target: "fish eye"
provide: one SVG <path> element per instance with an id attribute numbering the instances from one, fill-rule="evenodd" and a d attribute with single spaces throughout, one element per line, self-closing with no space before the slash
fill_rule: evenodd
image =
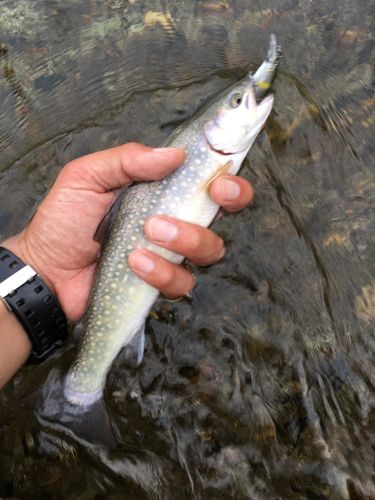
<path id="1" fill-rule="evenodd" d="M 231 107 L 235 108 L 239 106 L 242 102 L 242 94 L 240 93 L 235 93 L 230 96 L 229 102 L 231 106 Z"/>

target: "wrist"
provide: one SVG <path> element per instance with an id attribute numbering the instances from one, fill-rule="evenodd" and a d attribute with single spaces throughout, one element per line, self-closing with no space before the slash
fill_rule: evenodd
<path id="1" fill-rule="evenodd" d="M 52 282 L 48 277 L 42 268 L 42 267 L 33 256 L 27 245 L 25 237 L 25 231 L 22 232 L 16 235 L 9 238 L 2 243 L 0 245 L 1 246 L 9 250 L 22 260 L 26 264 L 32 267 L 38 274 L 46 284 L 51 291 L 56 295 L 56 291 L 54 286 Z"/>

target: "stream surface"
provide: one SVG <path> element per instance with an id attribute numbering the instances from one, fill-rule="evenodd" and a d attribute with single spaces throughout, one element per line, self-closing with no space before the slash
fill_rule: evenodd
<path id="1" fill-rule="evenodd" d="M 105 401 L 121 441 L 113 452 L 84 442 L 57 426 L 47 426 L 21 405 L 23 398 L 66 370 L 75 356 L 75 342 L 40 367 L 24 367 L 0 394 L 0 498 L 35 499 L 196 499 L 307 500 L 375 498 L 375 308 L 374 45 L 375 2 L 367 0 L 193 0 L 104 0 L 1 0 L 0 9 L 0 241 L 22 229 L 66 162 L 79 156 L 130 141 L 159 146 L 174 128 L 192 115 L 220 91 L 259 66 L 266 53 L 270 32 L 276 33 L 284 53 L 274 86 L 275 102 L 273 113 L 245 162 L 242 174 L 253 183 L 256 194 L 254 204 L 238 214 L 224 216 L 213 228 L 226 239 L 226 259 L 211 268 L 194 270 L 198 280 L 192 299 L 179 302 L 158 301 L 147 323 L 145 360 L 138 369 L 129 368 L 119 355 L 107 378 Z"/>

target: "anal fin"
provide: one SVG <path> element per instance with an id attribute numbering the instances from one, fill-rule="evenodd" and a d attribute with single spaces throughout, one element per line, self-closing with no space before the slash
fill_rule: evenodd
<path id="1" fill-rule="evenodd" d="M 145 323 L 139 329 L 133 336 L 128 344 L 124 347 L 123 351 L 122 356 L 126 363 L 135 368 L 142 362 L 144 354 L 145 342 Z"/>

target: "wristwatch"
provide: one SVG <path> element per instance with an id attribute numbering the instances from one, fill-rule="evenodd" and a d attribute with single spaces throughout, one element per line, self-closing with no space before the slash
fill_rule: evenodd
<path id="1" fill-rule="evenodd" d="M 8 309 L 13 312 L 22 325 L 32 344 L 32 348 L 28 363 L 39 364 L 49 357 L 56 349 L 62 346 L 68 337 L 66 317 L 56 298 L 34 269 L 25 263 L 5 247 L 0 247 L 0 297 Z"/>

